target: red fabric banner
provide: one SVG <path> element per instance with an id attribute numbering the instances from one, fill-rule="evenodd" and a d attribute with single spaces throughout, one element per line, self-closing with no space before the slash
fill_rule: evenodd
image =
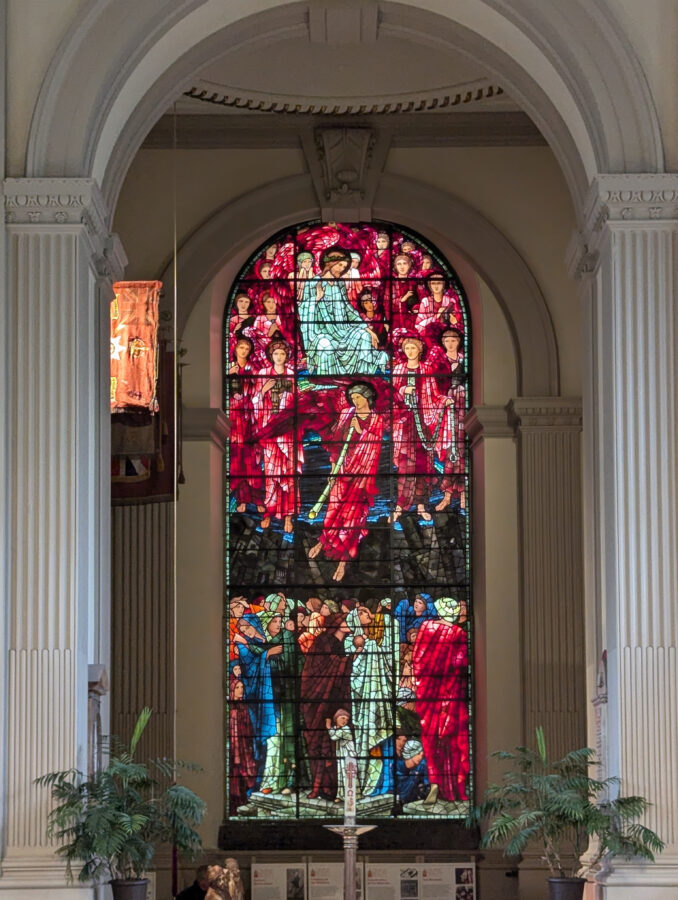
<path id="1" fill-rule="evenodd" d="M 124 412 L 132 410 L 147 409 L 154 413 L 158 408 L 156 394 L 158 359 L 159 294 L 163 284 L 158 281 L 137 281 L 133 282 L 118 282 L 113 285 L 115 297 L 111 304 L 110 361 L 111 377 L 110 398 L 111 412 Z"/>

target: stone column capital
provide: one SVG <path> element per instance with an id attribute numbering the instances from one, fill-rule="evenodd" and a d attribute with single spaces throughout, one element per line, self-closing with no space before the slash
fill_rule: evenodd
<path id="1" fill-rule="evenodd" d="M 678 230 L 678 174 L 664 173 L 639 173 L 635 174 L 602 174 L 595 177 L 591 184 L 586 202 L 583 227 L 572 235 L 566 255 L 566 265 L 572 277 L 580 278 L 594 273 L 598 269 L 602 247 L 606 237 L 611 231 L 644 229 L 648 230 L 667 229 Z"/>
<path id="2" fill-rule="evenodd" d="M 582 431 L 582 402 L 580 397 L 519 397 L 510 401 L 506 408 L 508 419 L 516 434 L 531 432 L 554 431 Z"/>
<path id="3" fill-rule="evenodd" d="M 485 438 L 508 438 L 513 437 L 513 431 L 507 419 L 507 411 L 505 407 L 496 405 L 482 405 L 471 408 L 465 418 L 464 427 L 473 447 Z"/>
<path id="4" fill-rule="evenodd" d="M 109 231 L 110 216 L 98 185 L 94 179 L 86 178 L 7 178 L 3 184 L 5 221 L 9 228 L 29 228 L 36 233 L 46 233 L 54 229 L 63 231 L 76 229 L 82 233 L 88 243 L 97 275 L 114 281 L 122 278 L 127 259 L 119 237 Z"/>
<path id="5" fill-rule="evenodd" d="M 230 433 L 230 424 L 226 415 L 221 409 L 208 407 L 184 407 L 182 413 L 182 436 L 185 441 L 210 441 L 223 453 L 228 444 L 228 437 Z"/>

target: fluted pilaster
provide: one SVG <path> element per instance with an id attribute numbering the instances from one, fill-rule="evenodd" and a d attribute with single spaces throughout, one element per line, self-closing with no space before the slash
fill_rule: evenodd
<path id="1" fill-rule="evenodd" d="M 525 741 L 533 745 L 535 727 L 544 726 L 549 753 L 555 757 L 584 744 L 586 735 L 586 710 L 583 595 L 581 490 L 581 402 L 575 398 L 515 398 L 508 407 L 518 438 L 522 580 L 523 728 Z"/>
<path id="2" fill-rule="evenodd" d="M 598 177 L 591 188 L 587 229 L 572 242 L 571 268 L 582 276 L 587 340 L 585 423 L 585 474 L 592 510 L 586 521 L 589 653 L 608 652 L 608 730 L 605 762 L 610 773 L 621 775 L 624 793 L 641 793 L 654 804 L 645 820 L 669 845 L 654 867 L 620 863 L 600 878 L 606 899 L 639 896 L 650 899 L 674 897 L 678 884 L 678 673 L 676 662 L 677 579 L 676 462 L 676 321 L 678 242 L 678 175 L 611 175 Z"/>
<path id="3" fill-rule="evenodd" d="M 102 583 L 107 577 L 107 563 L 96 541 L 107 526 L 108 500 L 101 471 L 109 454 L 105 410 L 108 389 L 101 360 L 108 358 L 108 293 L 105 289 L 123 260 L 105 226 L 105 214 L 96 185 L 88 179 L 8 179 L 4 185 L 8 265 L 6 320 L 9 397 L 8 481 L 4 503 L 10 546 L 8 573 L 7 632 L 8 670 L 2 707 L 7 710 L 5 752 L 4 856 L 0 889 L 58 885 L 64 874 L 44 833 L 50 805 L 47 791 L 34 787 L 34 778 L 55 769 L 87 768 L 87 702 L 88 662 L 106 663 L 106 604 L 102 599 Z"/>
<path id="4" fill-rule="evenodd" d="M 152 707 L 153 713 L 140 747 L 140 756 L 174 756 L 174 622 L 172 560 L 173 556 L 173 502 L 117 505 L 112 509 L 112 568 L 111 665 L 112 685 L 111 732 L 126 740 L 130 738 L 139 712 L 146 706 Z"/>

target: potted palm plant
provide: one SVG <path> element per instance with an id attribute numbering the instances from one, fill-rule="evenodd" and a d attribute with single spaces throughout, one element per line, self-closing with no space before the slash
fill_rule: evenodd
<path id="1" fill-rule="evenodd" d="M 574 750 L 555 762 L 548 759 L 543 728 L 536 728 L 537 750 L 520 746 L 511 751 L 497 751 L 492 755 L 511 764 L 501 782 L 488 785 L 482 802 L 471 812 L 467 825 L 485 824 L 481 847 L 502 846 L 506 856 L 519 856 L 529 845 L 538 844 L 550 872 L 548 880 L 551 900 L 581 900 L 586 879 L 580 875 L 580 858 L 593 838 L 595 848 L 583 871 L 592 871 L 603 859 L 640 857 L 654 861 L 654 854 L 663 850 L 664 844 L 654 831 L 636 821 L 651 805 L 641 796 L 616 796 L 621 781 L 615 777 L 599 780 L 591 776 L 591 767 L 596 765 L 594 749 L 588 748 Z"/>
<path id="2" fill-rule="evenodd" d="M 145 708 L 138 717 L 129 746 L 112 741 L 106 766 L 88 777 L 76 769 L 46 774 L 36 780 L 36 784 L 49 788 L 55 805 L 48 818 L 48 835 L 59 843 L 58 854 L 66 859 L 68 878 L 73 879 L 73 863 L 79 863 L 78 880 L 85 882 L 96 882 L 109 878 L 116 900 L 144 900 L 147 886 L 145 875 L 151 864 L 157 843 L 170 843 L 187 856 L 193 856 L 202 848 L 201 840 L 195 828 L 202 821 L 206 808 L 204 803 L 193 791 L 175 781 L 178 768 L 198 768 L 189 764 L 168 759 L 152 759 L 142 763 L 134 758 L 137 746 L 151 715 L 151 709 Z"/>

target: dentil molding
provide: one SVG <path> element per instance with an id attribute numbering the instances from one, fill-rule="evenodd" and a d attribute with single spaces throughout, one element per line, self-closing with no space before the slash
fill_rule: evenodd
<path id="1" fill-rule="evenodd" d="M 584 208 L 584 227 L 573 234 L 566 255 L 567 268 L 572 276 L 578 278 L 591 274 L 597 270 L 601 244 L 607 228 L 654 230 L 658 227 L 678 227 L 678 174 L 658 173 L 640 173 L 636 174 L 604 174 L 596 176 L 591 184 Z"/>
<path id="2" fill-rule="evenodd" d="M 582 431 L 582 402 L 580 398 L 562 397 L 521 398 L 512 399 L 505 409 L 509 422 L 516 432 L 551 430 L 572 431 Z"/>
<path id="3" fill-rule="evenodd" d="M 39 230 L 45 227 L 82 228 L 88 240 L 97 274 L 114 280 L 122 277 L 127 262 L 127 258 L 118 236 L 110 233 L 106 224 L 108 212 L 100 190 L 95 180 L 86 178 L 7 178 L 3 184 L 5 222 L 10 226 L 32 226 Z"/>

